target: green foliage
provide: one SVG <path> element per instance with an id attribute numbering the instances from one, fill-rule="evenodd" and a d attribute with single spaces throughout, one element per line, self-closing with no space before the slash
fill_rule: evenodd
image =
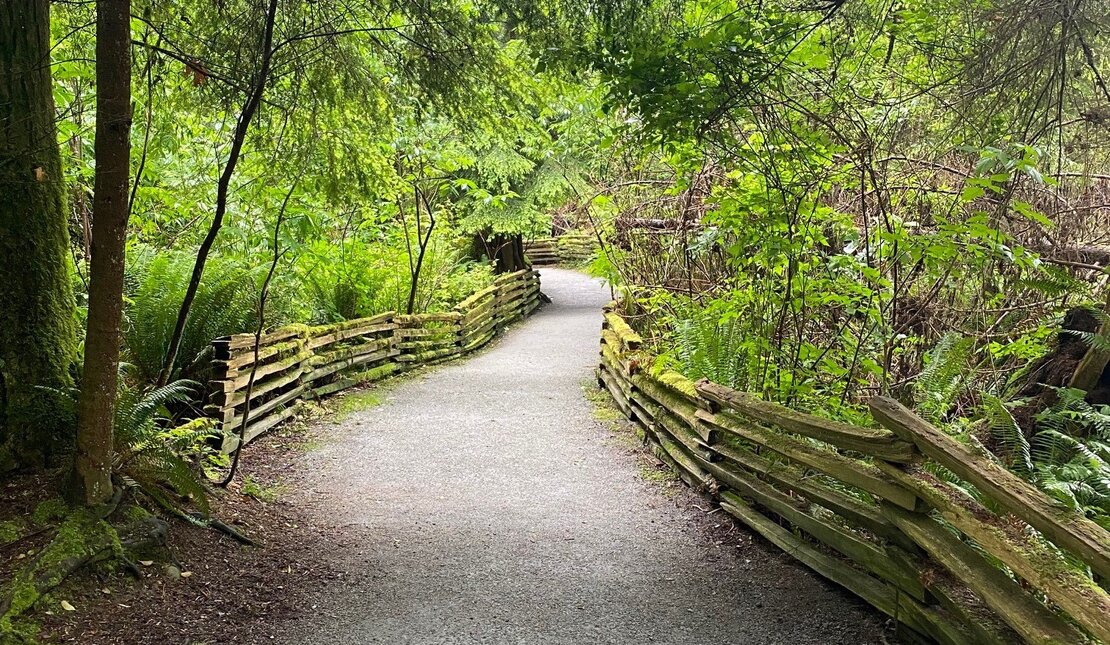
<path id="1" fill-rule="evenodd" d="M 181 380 L 147 391 L 138 390 L 121 380 L 114 432 L 115 458 L 114 470 L 131 478 L 147 493 L 164 505 L 177 506 L 166 494 L 165 485 L 176 494 L 189 500 L 201 510 L 207 512 L 207 496 L 202 480 L 201 470 L 216 452 L 209 445 L 215 434 L 213 420 L 201 417 L 177 426 L 169 421 L 170 413 L 166 406 L 190 402 L 196 395 L 199 383 Z"/>
<path id="2" fill-rule="evenodd" d="M 753 365 L 751 346 L 743 336 L 740 324 L 735 318 L 722 321 L 710 311 L 693 313 L 690 317 L 683 317 L 673 323 L 674 342 L 676 347 L 673 354 L 678 364 L 678 370 L 692 379 L 707 378 L 717 383 L 743 390 L 758 382 L 758 376 L 752 374 L 753 368 L 757 368 L 758 364 Z"/>
<path id="3" fill-rule="evenodd" d="M 1093 406 L 1084 400 L 1085 392 L 1067 388 L 1056 389 L 1057 400 L 1051 407 L 1038 414 L 1036 431 L 1031 441 L 1031 451 L 1035 470 L 1031 477 L 1041 489 L 1071 508 L 1081 511 L 1105 527 L 1110 528 L 1110 406 Z"/>
<path id="4" fill-rule="evenodd" d="M 192 269 L 193 257 L 186 253 L 164 252 L 153 255 L 147 250 L 132 253 L 129 269 L 124 338 L 127 360 L 138 368 L 140 378 L 150 382 L 155 380 L 162 364 Z M 248 266 L 242 259 L 218 257 L 210 262 L 190 312 L 174 374 L 204 377 L 210 357 L 211 341 L 217 337 L 249 331 L 256 325 L 259 270 Z M 274 315 L 272 303 L 269 320 L 281 322 L 282 318 Z"/>
<path id="5" fill-rule="evenodd" d="M 158 388 L 142 388 L 131 365 L 121 364 L 118 394 L 113 431 L 114 453 L 113 472 L 126 477 L 158 502 L 168 507 L 176 507 L 167 490 L 189 500 L 203 511 L 207 511 L 207 497 L 202 478 L 202 469 L 220 457 L 211 445 L 216 435 L 214 420 L 203 417 L 175 425 L 170 407 L 179 407 L 195 400 L 201 384 L 192 381 L 178 380 Z M 56 391 L 72 410 L 76 408 L 79 389 Z"/>
<path id="6" fill-rule="evenodd" d="M 946 419 L 955 399 L 965 384 L 965 380 L 969 370 L 968 362 L 973 349 L 974 339 L 969 337 L 961 337 L 957 334 L 949 333 L 944 335 L 934 348 L 926 354 L 926 365 L 916 380 L 916 388 L 919 394 L 918 409 L 926 418 L 935 421 Z M 992 407 L 995 412 L 1005 412 L 1004 408 Z"/>

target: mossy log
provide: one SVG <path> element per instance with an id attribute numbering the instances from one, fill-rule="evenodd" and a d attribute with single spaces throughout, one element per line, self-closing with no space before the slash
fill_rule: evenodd
<path id="1" fill-rule="evenodd" d="M 700 408 L 687 397 L 682 395 L 680 391 L 666 385 L 655 377 L 645 373 L 639 373 L 632 377 L 632 381 L 635 387 L 644 392 L 672 414 L 683 421 L 700 439 L 703 443 L 710 445 L 718 440 L 719 430 L 713 426 L 704 422 L 698 418 L 696 413 Z"/>
<path id="2" fill-rule="evenodd" d="M 70 512 L 60 526 L 51 542 L 25 566 L 18 571 L 10 582 L 0 587 L 0 642 L 32 642 L 18 628 L 17 621 L 43 597 L 59 586 L 70 576 L 84 567 L 123 557 L 126 551 L 139 550 L 163 544 L 169 527 L 161 520 L 147 515 L 122 531 L 125 539 L 94 510 L 81 509 Z"/>
<path id="3" fill-rule="evenodd" d="M 841 449 L 858 452 L 873 457 L 894 462 L 908 462 L 917 452 L 913 443 L 901 439 L 888 430 L 873 430 L 821 418 L 792 410 L 784 406 L 761 400 L 754 396 L 722 386 L 707 380 L 701 380 L 696 385 L 699 394 L 717 406 L 760 422 L 776 426 L 784 430 L 829 443 Z"/>
<path id="4" fill-rule="evenodd" d="M 639 349 L 642 344 L 642 339 L 628 324 L 622 317 L 613 312 L 609 312 L 604 315 L 604 322 L 605 328 L 610 329 L 617 335 L 621 342 L 622 349 L 631 350 Z"/>
<path id="5" fill-rule="evenodd" d="M 1006 469 L 986 454 L 979 454 L 933 426 L 893 399 L 878 396 L 870 401 L 871 412 L 882 424 L 906 440 L 913 441 L 922 452 L 977 488 L 1007 511 L 1027 522 L 1055 544 L 1072 552 L 1105 579 L 1110 579 L 1110 532 L 1084 517 L 1081 513 L 1065 507 Z"/>

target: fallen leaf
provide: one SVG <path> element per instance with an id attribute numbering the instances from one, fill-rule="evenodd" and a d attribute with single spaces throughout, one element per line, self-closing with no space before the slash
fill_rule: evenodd
<path id="1" fill-rule="evenodd" d="M 193 572 L 189 571 L 183 571 L 180 573 L 180 577 L 185 578 L 191 577 Z"/>
<path id="2" fill-rule="evenodd" d="M 153 561 L 151 560 L 140 560 L 139 563 L 140 564 L 148 567 L 153 565 Z"/>
<path id="3" fill-rule="evenodd" d="M 60 601 L 60 605 L 64 610 L 69 611 L 75 611 L 76 609 L 72 604 L 65 600 Z"/>

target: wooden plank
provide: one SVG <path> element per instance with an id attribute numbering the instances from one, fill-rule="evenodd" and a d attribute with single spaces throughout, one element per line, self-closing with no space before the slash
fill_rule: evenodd
<path id="1" fill-rule="evenodd" d="M 463 352 L 470 352 L 481 347 L 487 343 L 497 334 L 491 329 L 490 331 L 467 342 L 463 348 Z"/>
<path id="2" fill-rule="evenodd" d="M 613 376 L 616 383 L 620 388 L 624 398 L 630 400 L 634 393 L 630 382 L 624 377 L 619 368 L 613 365 L 607 358 L 602 356 L 599 365 Z"/>
<path id="3" fill-rule="evenodd" d="M 631 379 L 631 361 L 623 358 L 615 351 L 612 346 L 606 345 L 602 345 L 600 349 L 600 355 L 605 357 L 611 364 L 620 369 L 622 376 L 627 379 Z"/>
<path id="4" fill-rule="evenodd" d="M 394 373 L 399 369 L 398 364 L 391 361 L 351 375 L 333 382 L 318 387 L 311 391 L 312 397 L 319 397 L 355 386 L 381 379 Z"/>
<path id="5" fill-rule="evenodd" d="M 973 642 L 965 631 L 950 623 L 945 616 L 928 607 L 924 607 L 910 597 L 857 569 L 841 559 L 822 552 L 755 510 L 735 493 L 724 491 L 721 495 L 720 506 L 731 515 L 819 574 L 854 593 L 885 614 L 907 622 L 914 629 L 948 645 L 968 645 Z"/>
<path id="6" fill-rule="evenodd" d="M 801 469 L 790 463 L 776 463 L 745 448 L 726 442 L 720 442 L 711 447 L 723 458 L 759 475 L 781 489 L 788 490 L 828 509 L 855 526 L 881 537 L 890 542 L 909 549 L 916 549 L 916 545 L 881 514 L 877 505 L 867 503 L 822 483 L 819 478 L 805 475 Z"/>
<path id="7" fill-rule="evenodd" d="M 917 497 L 910 491 L 903 487 L 869 463 L 840 454 L 834 451 L 820 449 L 784 434 L 767 429 L 725 411 L 714 414 L 699 409 L 696 414 L 702 420 L 742 439 L 762 446 L 799 463 L 820 471 L 851 485 L 880 497 L 909 510 L 921 508 Z"/>
<path id="8" fill-rule="evenodd" d="M 996 516 L 973 500 L 955 491 L 915 463 L 905 468 L 880 463 L 879 467 L 913 491 L 941 514 L 943 518 L 1012 570 L 1018 577 L 1043 592 L 1048 599 L 1069 615 L 1090 634 L 1103 642 L 1110 643 L 1110 595 L 1089 577 L 1078 571 L 1059 554 L 1012 523 Z"/>
<path id="9" fill-rule="evenodd" d="M 252 346 L 245 351 L 235 354 L 230 359 L 213 361 L 214 372 L 220 377 L 212 380 L 220 380 L 236 376 L 239 368 L 250 365 L 255 362 L 255 358 Z M 273 344 L 259 348 L 258 363 L 274 357 L 291 355 L 303 350 L 303 339 L 297 338 L 293 340 Z"/>
<path id="10" fill-rule="evenodd" d="M 249 424 L 244 433 L 244 437 L 243 441 L 244 445 L 248 444 L 257 437 L 285 420 L 294 413 L 297 408 L 293 405 L 273 413 L 268 416 L 257 421 Z M 229 454 L 234 451 L 239 444 L 239 439 L 237 433 L 227 436 L 222 443 L 221 449 L 225 454 Z"/>
<path id="11" fill-rule="evenodd" d="M 459 348 L 453 346 L 444 349 L 430 350 L 409 354 L 400 354 L 394 359 L 398 362 L 403 363 L 419 363 L 434 360 L 457 352 Z"/>
<path id="12" fill-rule="evenodd" d="M 346 345 L 330 351 L 317 353 L 305 363 L 312 366 L 326 365 L 337 361 L 355 357 L 384 349 L 394 345 L 394 340 L 392 336 L 376 339 L 355 345 Z"/>
<path id="13" fill-rule="evenodd" d="M 455 309 L 464 313 L 481 300 L 491 297 L 496 293 L 497 288 L 495 285 L 491 285 L 466 298 L 457 305 L 456 304 Z"/>
<path id="14" fill-rule="evenodd" d="M 473 321 L 480 318 L 484 318 L 490 315 L 494 308 L 495 302 L 494 298 L 489 298 L 475 305 L 466 311 L 463 315 L 460 321 L 461 325 L 465 327 L 471 325 Z"/>
<path id="15" fill-rule="evenodd" d="M 1058 546 L 1071 551 L 1105 579 L 1110 579 L 1110 532 L 1076 512 L 1054 501 L 1045 494 L 1009 471 L 985 454 L 978 454 L 922 419 L 893 399 L 878 396 L 869 402 L 872 413 L 878 421 L 903 438 L 914 442 L 922 452 L 977 488 L 1007 511 L 1027 522 Z"/>
<path id="16" fill-rule="evenodd" d="M 810 513 L 805 503 L 798 499 L 789 497 L 761 480 L 739 468 L 726 463 L 714 463 L 704 462 L 700 465 L 724 484 L 746 498 L 773 512 L 819 541 L 832 548 L 920 601 L 927 601 L 926 591 L 919 578 L 919 572 L 890 557 L 882 547 L 859 535 L 833 522 L 821 519 Z"/>
<path id="17" fill-rule="evenodd" d="M 607 369 L 602 368 L 598 368 L 597 375 L 604 385 L 613 399 L 617 407 L 626 418 L 631 418 L 632 414 L 626 396 L 614 377 Z"/>
<path id="18" fill-rule="evenodd" d="M 254 379 L 256 383 L 269 375 L 290 369 L 299 370 L 302 362 L 312 357 L 312 352 L 305 351 L 277 362 L 260 366 L 255 370 Z M 228 380 L 212 382 L 215 388 L 226 393 L 236 391 L 246 386 L 252 375 L 247 372 Z"/>
<path id="19" fill-rule="evenodd" d="M 430 322 L 457 322 L 463 315 L 458 312 L 453 311 L 451 312 L 445 312 L 425 313 L 409 315 L 399 315 L 394 318 L 401 326 L 410 324 L 419 325 Z"/>
<path id="20" fill-rule="evenodd" d="M 302 326 L 290 326 L 273 331 L 262 335 L 259 343 L 264 346 L 280 341 L 296 337 L 302 334 L 306 329 Z M 233 350 L 247 348 L 253 348 L 255 341 L 255 335 L 252 333 L 244 333 L 220 338 L 215 341 L 228 350 Z"/>
<path id="21" fill-rule="evenodd" d="M 453 334 L 450 337 L 401 342 L 396 345 L 403 353 L 412 353 L 426 350 L 443 348 L 448 347 L 456 347 L 458 344 L 458 337 Z"/>
<path id="22" fill-rule="evenodd" d="M 328 365 L 319 367 L 306 374 L 303 379 L 306 383 L 310 383 L 339 371 L 355 366 L 389 359 L 400 354 L 400 350 L 395 347 L 388 347 L 373 353 L 361 355 L 337 361 Z"/>
<path id="23" fill-rule="evenodd" d="M 707 482 L 709 475 L 700 465 L 698 461 L 689 454 L 681 444 L 674 441 L 668 435 L 661 433 L 655 435 L 659 444 L 672 461 L 672 467 L 677 466 L 677 472 L 682 479 L 692 487 L 699 490 L 703 488 Z"/>
<path id="24" fill-rule="evenodd" d="M 298 380 L 304 372 L 303 365 L 292 370 L 259 382 L 257 380 L 252 390 L 252 399 L 285 386 L 294 381 Z M 209 393 L 210 400 L 216 405 L 223 407 L 237 406 L 245 402 L 246 398 L 245 388 L 234 392 L 227 392 L 218 389 Z"/>
<path id="25" fill-rule="evenodd" d="M 484 321 L 480 326 L 476 326 L 472 328 L 465 329 L 462 334 L 462 344 L 466 345 L 470 343 L 472 339 L 483 336 L 493 331 L 497 323 L 495 319 L 491 318 Z"/>
<path id="26" fill-rule="evenodd" d="M 666 406 L 661 405 L 638 392 L 633 392 L 633 396 L 641 406 L 650 412 L 655 423 L 692 453 L 707 461 L 717 458 L 717 454 L 712 451 L 692 429 L 681 419 L 669 411 Z"/>
<path id="27" fill-rule="evenodd" d="M 305 346 L 309 349 L 314 349 L 359 336 L 392 331 L 396 329 L 397 325 L 391 322 L 378 322 L 363 326 L 337 330 L 324 334 L 313 337 L 306 341 Z"/>
<path id="28" fill-rule="evenodd" d="M 911 512 L 885 504 L 883 510 L 893 522 L 916 542 L 935 560 L 940 563 L 979 597 L 1029 643 L 1056 644 L 1078 644 L 1088 642 L 1087 638 L 1057 615 L 1027 593 L 1012 579 L 943 526 L 924 514 Z"/>
<path id="29" fill-rule="evenodd" d="M 761 422 L 777 426 L 782 429 L 831 444 L 843 449 L 858 452 L 884 460 L 903 463 L 912 459 L 917 452 L 912 442 L 900 439 L 890 431 L 869 429 L 829 420 L 792 410 L 784 406 L 762 400 L 750 394 L 741 392 L 703 379 L 696 384 L 697 392 L 713 403 Z"/>
<path id="30" fill-rule="evenodd" d="M 250 414 L 250 419 L 255 419 L 263 417 L 271 411 L 278 407 L 286 404 L 298 399 L 305 390 L 305 386 L 301 384 L 286 392 L 256 407 L 252 407 Z M 223 426 L 226 429 L 237 431 L 243 417 L 242 413 L 237 413 L 235 408 L 229 408 L 225 413 L 231 411 L 232 415 L 224 421 Z"/>

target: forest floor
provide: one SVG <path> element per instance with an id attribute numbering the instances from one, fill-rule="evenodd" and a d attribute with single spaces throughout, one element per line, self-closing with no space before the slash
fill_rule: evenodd
<path id="1" fill-rule="evenodd" d="M 867 644 L 892 642 L 886 621 L 862 602 L 804 568 L 787 555 L 736 526 L 649 457 L 592 383 L 602 306 L 611 295 L 601 283 L 569 270 L 543 269 L 543 289 L 554 301 L 476 355 L 332 400 L 328 411 L 256 441 L 245 454 L 243 477 L 213 502 L 215 514 L 261 542 L 264 548 L 243 547 L 210 531 L 175 524 L 169 546 L 186 578 L 159 562 L 148 567 L 143 585 L 121 574 L 90 578 L 54 596 L 76 608 L 68 612 L 52 604 L 44 622 L 44 642 L 128 645 L 451 643 L 682 643 L 712 645 L 719 643 Z M 15 555 L 0 552 L 0 566 Z"/>

